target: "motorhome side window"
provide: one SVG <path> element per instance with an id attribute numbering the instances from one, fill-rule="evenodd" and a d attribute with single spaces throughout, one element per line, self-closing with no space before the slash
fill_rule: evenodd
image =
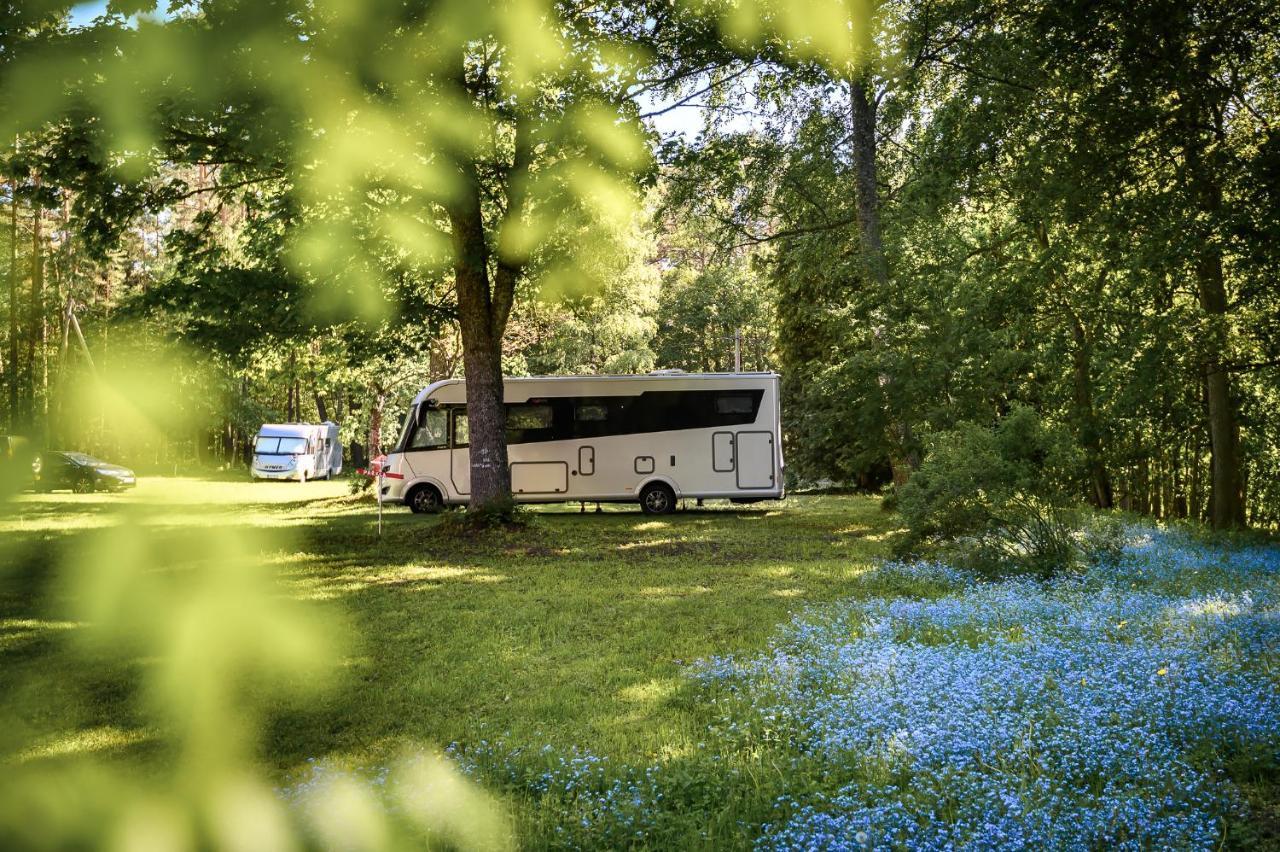
<path id="1" fill-rule="evenodd" d="M 465 409 L 455 409 L 453 412 L 453 448 L 464 447 L 469 446 L 469 429 L 467 413 Z"/>
<path id="2" fill-rule="evenodd" d="M 552 432 L 554 417 L 552 405 L 545 403 L 508 404 L 507 411 L 507 443 L 522 443 L 552 439 Z"/>
<path id="3" fill-rule="evenodd" d="M 434 409 L 426 412 L 422 419 L 421 424 L 416 427 L 409 441 L 408 450 L 425 450 L 442 448 L 448 445 L 447 416 L 446 411 Z"/>
<path id="4" fill-rule="evenodd" d="M 756 398 L 749 394 L 733 393 L 720 393 L 715 400 L 715 410 L 718 415 L 754 415 L 756 407 Z"/>
<path id="5" fill-rule="evenodd" d="M 608 420 L 609 410 L 608 406 L 603 403 L 580 403 L 575 408 L 575 420 L 579 422 L 603 422 Z"/>

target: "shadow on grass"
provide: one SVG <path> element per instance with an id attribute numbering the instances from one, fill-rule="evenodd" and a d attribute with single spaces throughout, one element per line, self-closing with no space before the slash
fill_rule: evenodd
<path id="1" fill-rule="evenodd" d="M 267 524 L 289 529 L 264 557 L 294 597 L 323 600 L 349 623 L 356 641 L 343 660 L 341 685 L 304 706 L 276 708 L 265 734 L 263 758 L 285 777 L 314 757 L 332 755 L 351 760 L 388 757 L 402 747 L 463 742 L 500 734 L 531 745 L 588 746 L 599 752 L 638 760 L 692 749 L 704 722 L 674 688 L 689 661 L 760 646 L 795 609 L 848 594 L 884 548 L 872 539 L 891 525 L 873 500 L 834 498 L 764 507 L 706 507 L 655 518 L 635 511 L 578 512 L 573 505 L 534 512 L 530 530 L 467 539 L 435 535 L 437 520 L 386 507 L 384 536 L 378 538 L 374 504 L 328 491 L 257 497 L 258 486 L 230 487 L 213 482 L 209 498 L 170 506 L 162 495 L 139 495 L 132 508 L 156 524 L 150 535 L 181 534 L 167 519 L 170 513 L 197 517 L 227 536 L 243 536 Z M 14 643 L 0 645 L 5 686 L 14 686 L 44 669 L 40 690 L 24 698 L 46 708 L 40 725 L 65 735 L 104 724 L 131 731 L 136 673 L 125 668 L 104 675 L 114 690 L 57 653 L 67 629 L 16 626 Z M 93 544 L 94 529 L 70 526 L 21 532 L 23 560 L 0 576 L 0 619 L 34 623 L 57 618 L 65 603 L 51 596 L 47 583 L 63 548 Z M 80 510 L 73 500 L 21 502 L 23 517 L 56 521 Z M 105 498 L 94 511 L 108 513 Z"/>

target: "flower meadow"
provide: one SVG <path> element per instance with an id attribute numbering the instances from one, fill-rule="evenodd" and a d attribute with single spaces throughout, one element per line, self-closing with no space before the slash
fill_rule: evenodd
<path id="1" fill-rule="evenodd" d="M 1274 776 L 1280 755 L 1280 549 L 1206 544 L 1180 532 L 1134 526 L 1119 554 L 1053 582 L 1017 579 L 991 583 L 938 563 L 886 563 L 876 572 L 867 595 L 801 612 L 762 651 L 703 660 L 689 667 L 686 700 L 705 725 L 705 738 L 689 756 L 648 766 L 622 766 L 586 752 L 485 742 L 451 746 L 446 752 L 463 774 L 500 793 L 536 803 L 532 844 L 568 847 L 697 845 L 753 846 L 759 850 L 924 849 L 1214 849 L 1250 816 L 1236 779 Z"/>

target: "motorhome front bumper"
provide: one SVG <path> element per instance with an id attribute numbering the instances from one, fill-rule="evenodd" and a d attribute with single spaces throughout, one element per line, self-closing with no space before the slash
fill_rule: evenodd
<path id="1" fill-rule="evenodd" d="M 252 471 L 254 477 L 262 479 L 291 480 L 298 478 L 298 471 L 296 468 L 277 470 L 254 467 Z"/>

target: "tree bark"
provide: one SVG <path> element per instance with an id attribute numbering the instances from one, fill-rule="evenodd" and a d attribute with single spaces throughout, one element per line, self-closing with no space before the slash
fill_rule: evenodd
<path id="1" fill-rule="evenodd" d="M 878 106 L 864 76 L 852 76 L 849 81 L 850 98 L 851 140 L 856 218 L 862 257 L 869 283 L 883 293 L 888 286 L 889 276 L 883 246 L 878 188 L 876 123 Z M 920 462 L 912 446 L 914 439 L 910 424 L 893 413 L 891 400 L 886 401 L 889 408 L 889 442 L 894 451 L 889 455 L 894 485 L 900 487 L 908 481 L 912 471 Z M 895 383 L 895 376 L 886 374 L 883 378 L 887 394 Z"/>
<path id="2" fill-rule="evenodd" d="M 28 360 L 31 380 L 32 414 L 36 411 L 35 398 L 37 391 L 41 393 L 41 414 L 48 415 L 48 403 L 47 327 L 44 307 L 44 267 L 42 245 L 42 205 L 33 202 L 31 278 L 31 304 Z M 38 176 L 34 185 L 39 186 Z"/>
<path id="3" fill-rule="evenodd" d="M 316 371 L 316 361 L 319 355 L 319 342 L 313 342 L 310 347 L 310 356 L 307 361 L 309 378 L 313 397 L 320 424 L 329 421 L 327 406 L 324 393 L 319 384 Z"/>
<path id="4" fill-rule="evenodd" d="M 17 240 L 18 204 L 17 195 L 17 178 L 10 181 L 10 229 L 9 286 L 9 312 L 8 417 L 10 428 L 14 428 L 19 422 L 18 409 L 19 405 L 20 379 L 18 364 L 19 353 L 18 312 L 18 263 Z"/>
<path id="5" fill-rule="evenodd" d="M 1090 480 L 1090 501 L 1099 508 L 1108 509 L 1113 508 L 1113 491 L 1103 455 L 1102 431 L 1095 411 L 1091 375 L 1091 345 L 1084 327 L 1077 315 L 1072 314 L 1071 319 L 1075 348 L 1072 354 L 1074 399 L 1079 440 L 1085 452 L 1087 468 Z"/>
<path id="6" fill-rule="evenodd" d="M 455 275 L 463 353 L 469 435 L 470 485 L 470 509 L 475 510 L 511 499 L 511 485 L 506 442 L 506 418 L 501 361 L 501 342 L 506 320 L 499 294 L 490 288 L 489 256 L 480 204 L 480 186 L 474 162 L 464 161 L 460 166 L 464 187 L 458 199 L 449 209 L 454 255 Z"/>
<path id="7" fill-rule="evenodd" d="M 858 229 L 866 267 L 871 284 L 883 289 L 888 283 L 888 272 L 884 257 L 878 192 L 876 122 L 877 106 L 863 78 L 855 78 L 850 81 L 851 115 L 852 131 L 851 140 L 855 185 L 855 198 Z"/>
<path id="8" fill-rule="evenodd" d="M 1212 81 L 1213 46 L 1206 44 L 1185 43 L 1181 46 L 1187 56 L 1187 79 L 1177 92 L 1180 104 L 1178 114 L 1184 149 L 1184 185 L 1199 221 L 1207 224 L 1192 235 L 1200 247 L 1193 264 L 1200 304 L 1208 319 L 1208 334 L 1204 342 L 1203 363 L 1211 453 L 1209 515 L 1211 526 L 1216 529 L 1245 527 L 1246 519 L 1236 403 L 1232 394 L 1230 370 L 1224 362 L 1229 361 L 1229 308 L 1223 266 L 1223 252 L 1216 233 L 1223 206 L 1221 186 L 1216 173 L 1214 141 L 1224 138 L 1220 105 L 1213 100 L 1221 97 Z"/>
<path id="9" fill-rule="evenodd" d="M 1207 247 L 1197 262 L 1196 275 L 1201 306 L 1209 316 L 1211 325 L 1205 369 L 1208 417 L 1211 448 L 1211 525 L 1216 529 L 1244 527 L 1246 523 L 1237 416 L 1231 388 L 1230 373 L 1221 361 L 1227 349 L 1226 330 L 1227 297 L 1223 277 L 1221 252 L 1214 247 Z"/>
<path id="10" fill-rule="evenodd" d="M 368 463 L 382 454 L 381 434 L 382 422 L 386 396 L 386 390 L 378 386 L 374 392 L 367 435 Z"/>

